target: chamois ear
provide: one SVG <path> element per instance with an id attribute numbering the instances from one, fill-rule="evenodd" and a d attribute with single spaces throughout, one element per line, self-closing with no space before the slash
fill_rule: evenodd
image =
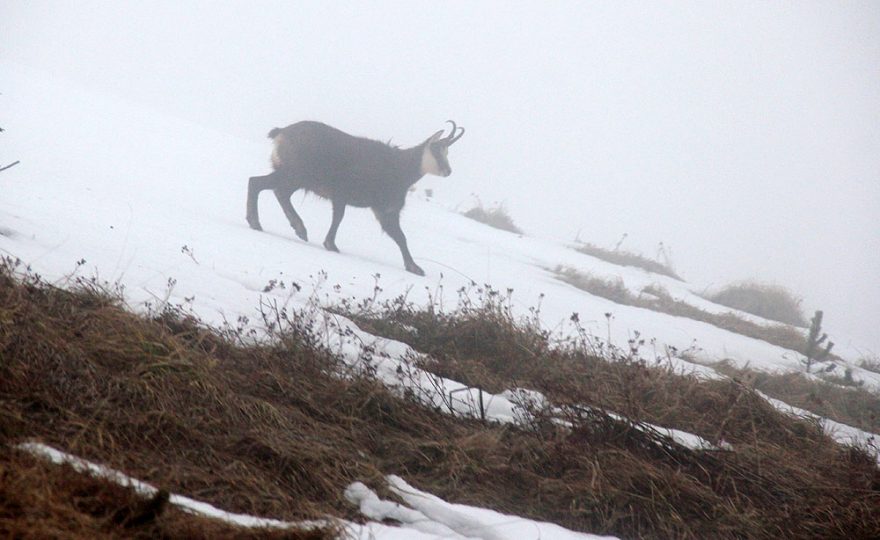
<path id="1" fill-rule="evenodd" d="M 443 130 L 439 130 L 441 131 L 438 131 L 429 138 L 426 142 L 429 143 L 433 143 L 440 139 L 443 133 Z"/>

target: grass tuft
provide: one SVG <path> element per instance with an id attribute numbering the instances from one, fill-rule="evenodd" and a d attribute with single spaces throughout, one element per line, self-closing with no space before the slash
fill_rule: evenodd
<path id="1" fill-rule="evenodd" d="M 591 243 L 582 242 L 578 242 L 572 248 L 579 252 L 617 265 L 640 268 L 649 272 L 670 277 L 680 281 L 683 279 L 676 273 L 672 267 L 667 264 L 648 258 L 642 255 L 619 249 L 608 249 L 602 248 Z"/>
<path id="2" fill-rule="evenodd" d="M 523 234 L 523 231 L 515 223 L 502 203 L 490 208 L 484 207 L 479 201 L 476 206 L 462 213 L 464 216 L 497 229 L 503 230 L 517 234 Z"/>

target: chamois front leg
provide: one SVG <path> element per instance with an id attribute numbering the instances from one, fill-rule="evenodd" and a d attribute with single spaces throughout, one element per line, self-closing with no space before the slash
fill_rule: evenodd
<path id="1" fill-rule="evenodd" d="M 344 216 L 346 204 L 340 201 L 334 200 L 332 202 L 333 207 L 332 218 L 332 222 L 323 244 L 328 251 L 339 252 L 339 250 L 335 243 L 335 239 L 338 228 Z"/>

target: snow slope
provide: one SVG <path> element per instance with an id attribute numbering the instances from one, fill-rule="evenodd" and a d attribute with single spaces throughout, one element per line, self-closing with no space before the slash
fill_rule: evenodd
<path id="1" fill-rule="evenodd" d="M 697 321 L 613 303 L 557 281 L 547 269 L 562 264 L 601 277 L 620 278 L 634 294 L 650 283 L 662 284 L 673 296 L 713 312 L 730 311 L 696 296 L 685 283 L 632 268 L 620 267 L 576 252 L 561 243 L 510 234 L 478 224 L 425 199 L 421 189 L 410 195 L 402 222 L 415 258 L 428 274 L 422 278 L 405 272 L 398 249 L 380 230 L 370 211 L 349 209 L 336 240 L 343 254 L 327 252 L 320 244 L 331 217 L 328 202 L 296 195 L 293 201 L 310 231 L 311 243 L 298 241 L 270 193 L 261 198 L 261 219 L 265 232 L 250 231 L 244 219 L 247 177 L 268 172 L 269 141 L 259 133 L 251 140 L 209 130 L 9 64 L 0 64 L 4 134 L 0 140 L 0 164 L 21 159 L 21 164 L 0 174 L 0 254 L 20 259 L 50 281 L 63 285 L 75 274 L 123 284 L 129 305 L 138 310 L 168 302 L 187 305 L 207 322 L 216 324 L 255 316 L 261 301 L 302 307 L 313 294 L 326 304 L 372 296 L 378 282 L 383 299 L 405 294 L 417 304 L 434 300 L 451 309 L 456 305 L 458 288 L 487 283 L 498 290 L 513 289 L 514 311 L 524 314 L 539 303 L 542 324 L 563 334 L 574 331 L 568 320 L 574 311 L 591 332 L 623 348 L 636 331 L 651 344 L 642 351 L 646 356 L 665 355 L 666 346 L 690 351 L 703 362 L 724 360 L 768 371 L 802 370 L 799 354 Z M 513 394 L 492 397 L 490 417 L 512 422 L 517 413 Z M 410 354 L 403 344 L 383 341 L 389 363 Z M 870 388 L 880 389 L 880 375 L 854 368 L 854 376 Z M 675 367 L 717 377 L 711 369 L 674 358 Z M 444 180 L 427 180 L 435 191 L 442 191 L 444 182 L 468 182 L 454 175 Z M 345 342 L 334 343 L 342 354 L 355 354 Z M 272 280 L 285 282 L 288 286 L 264 291 Z M 387 366 L 389 383 L 395 378 L 396 364 Z M 357 501 L 372 500 L 367 492 L 358 491 Z M 458 411 L 472 410 L 472 402 L 463 401 Z M 294 282 L 304 287 L 298 293 L 289 286 Z M 856 436 L 864 441 L 873 435 L 861 432 Z M 361 332 L 360 340 L 376 339 Z M 443 380 L 450 389 L 459 383 Z M 420 371 L 416 379 L 432 376 Z M 281 125 L 297 119 L 278 119 Z"/>
<path id="2" fill-rule="evenodd" d="M 3 173 L 0 206 L 0 250 L 25 261 L 51 280 L 61 280 L 75 270 L 76 261 L 86 259 L 78 274 L 124 283 L 132 305 L 165 300 L 178 304 L 194 296 L 193 308 L 210 322 L 254 313 L 266 284 L 273 279 L 308 285 L 323 271 L 327 274 L 326 301 L 372 295 L 377 272 L 386 297 L 407 293 L 412 301 L 423 302 L 439 293 L 445 306 L 453 307 L 458 287 L 487 282 L 500 291 L 512 287 L 517 310 L 523 312 L 540 301 L 542 319 L 549 328 L 556 328 L 575 311 L 592 332 L 623 347 L 636 330 L 647 340 L 656 339 L 656 348 L 690 349 L 701 361 L 728 360 L 762 370 L 801 370 L 799 354 L 698 321 L 616 304 L 557 281 L 547 269 L 562 264 L 605 278 L 619 278 L 636 294 L 647 284 L 661 284 L 675 297 L 712 312 L 731 311 L 694 295 L 685 283 L 637 269 L 617 266 L 576 252 L 559 243 L 496 231 L 424 200 L 420 190 L 410 196 L 402 221 L 415 257 L 428 273 L 423 279 L 404 272 L 397 246 L 381 232 L 370 211 L 349 209 L 336 241 L 344 253 L 329 253 L 319 245 L 331 218 L 328 202 L 297 194 L 293 201 L 311 232 L 312 244 L 297 240 L 271 194 L 264 194 L 261 205 L 264 234 L 249 230 L 243 218 L 247 177 L 268 172 L 269 140 L 245 140 L 192 125 L 106 96 L 100 96 L 10 64 L 2 73 L 4 117 L 3 162 L 18 158 L 23 163 Z M 854 377 L 880 389 L 880 375 L 854 367 Z M 425 179 L 442 191 L 442 182 L 467 182 L 454 176 L 445 180 Z M 609 329 L 603 314 L 614 314 Z M 286 290 L 271 293 L 287 297 Z"/>

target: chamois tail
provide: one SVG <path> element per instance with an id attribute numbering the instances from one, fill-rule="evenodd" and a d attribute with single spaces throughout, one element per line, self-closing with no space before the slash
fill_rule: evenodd
<path id="1" fill-rule="evenodd" d="M 268 134 L 269 139 L 274 139 L 277 135 L 281 133 L 282 129 L 276 127 L 271 130 Z"/>

